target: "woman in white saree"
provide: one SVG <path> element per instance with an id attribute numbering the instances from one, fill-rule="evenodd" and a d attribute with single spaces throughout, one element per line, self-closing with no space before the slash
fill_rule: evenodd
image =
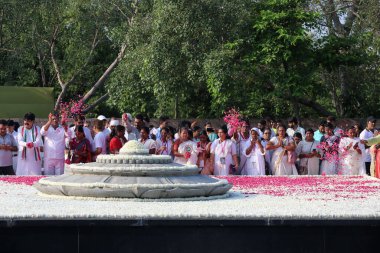
<path id="1" fill-rule="evenodd" d="M 282 125 L 280 125 L 277 130 L 277 136 L 272 138 L 267 145 L 266 150 L 274 150 L 271 161 L 271 167 L 273 175 L 298 175 L 295 165 L 295 155 L 291 153 L 295 151 L 295 145 L 293 139 L 287 136 L 286 137 L 285 127 Z"/>
<path id="2" fill-rule="evenodd" d="M 228 135 L 228 131 L 226 126 L 222 126 L 218 131 L 219 138 L 212 143 L 211 148 L 211 162 L 214 166 L 214 175 L 225 176 L 236 173 L 236 171 L 233 171 L 233 168 L 238 168 L 238 161 L 236 148 L 236 144 L 230 139 Z"/>
<path id="3" fill-rule="evenodd" d="M 364 165 L 363 155 L 365 151 L 364 145 L 360 143 L 360 139 L 357 137 L 355 137 L 355 128 L 351 127 L 348 131 L 348 137 L 343 137 L 339 144 L 339 153 L 341 158 L 340 161 L 340 174 L 345 175 L 364 175 L 366 171 Z"/>
<path id="4" fill-rule="evenodd" d="M 296 150 L 297 155 L 300 159 L 299 168 L 299 174 L 302 175 L 319 175 L 319 166 L 321 154 L 321 150 L 318 148 L 319 144 L 319 141 L 314 140 L 314 132 L 312 129 L 308 129 L 306 132 L 305 140 L 301 141 L 297 147 Z"/>
<path id="5" fill-rule="evenodd" d="M 174 161 L 175 163 L 196 165 L 197 160 L 197 148 L 196 143 L 190 140 L 188 129 L 184 127 L 183 126 L 180 130 L 179 137 L 175 142 L 173 146 Z"/>
<path id="6" fill-rule="evenodd" d="M 252 128 L 250 132 L 251 136 L 250 140 L 249 141 L 245 143 L 245 147 L 243 149 L 243 153 L 247 158 L 246 166 L 244 167 L 242 171 L 242 175 L 257 176 L 264 176 L 265 174 L 265 161 L 264 159 L 265 151 L 260 139 L 259 134 L 259 129 L 255 128 Z"/>

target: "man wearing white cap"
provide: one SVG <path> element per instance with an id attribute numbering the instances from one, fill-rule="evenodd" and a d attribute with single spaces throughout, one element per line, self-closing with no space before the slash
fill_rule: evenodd
<path id="1" fill-rule="evenodd" d="M 103 129 L 103 134 L 106 136 L 108 136 L 111 132 L 107 125 L 107 119 L 104 115 L 100 115 L 97 117 L 97 121 L 98 120 L 103 122 L 104 131 Z"/>
<path id="2" fill-rule="evenodd" d="M 109 128 L 108 128 L 111 133 L 112 131 L 112 130 L 116 128 L 116 126 L 120 125 L 120 124 L 119 120 L 113 119 L 111 119 L 109 126 Z"/>

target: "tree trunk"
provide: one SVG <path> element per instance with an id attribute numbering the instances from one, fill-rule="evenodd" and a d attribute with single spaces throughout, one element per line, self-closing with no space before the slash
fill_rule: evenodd
<path id="1" fill-rule="evenodd" d="M 83 102 L 86 103 L 95 93 L 97 89 L 103 86 L 111 74 L 118 65 L 122 59 L 124 55 L 127 45 L 125 44 L 124 43 L 121 47 L 119 52 L 116 58 L 115 59 L 109 66 L 102 75 L 88 92 L 87 92 L 83 98 Z"/>
<path id="2" fill-rule="evenodd" d="M 109 93 L 106 93 L 92 104 L 86 108 L 83 112 L 85 114 L 91 111 L 92 110 L 98 105 L 105 101 L 109 98 Z"/>
<path id="3" fill-rule="evenodd" d="M 43 57 L 41 56 L 41 52 L 38 52 L 37 55 L 38 56 L 40 72 L 42 84 L 43 87 L 47 87 L 46 75 L 45 70 L 43 63 Z"/>
<path id="4" fill-rule="evenodd" d="M 67 85 L 64 85 L 62 88 L 62 89 L 56 101 L 55 107 L 54 110 L 57 111 L 60 109 L 60 104 L 64 97 L 67 91 Z"/>
<path id="5" fill-rule="evenodd" d="M 326 116 L 331 115 L 331 113 L 318 103 L 313 100 L 297 97 L 289 95 L 282 95 L 281 97 L 289 101 L 294 103 L 295 102 L 303 105 L 309 107 L 318 113 L 319 113 L 320 116 Z"/>
<path id="6" fill-rule="evenodd" d="M 350 86 L 348 75 L 346 68 L 344 66 L 340 66 L 339 69 L 339 80 L 340 84 L 341 96 L 340 102 L 342 106 L 341 116 L 345 116 L 347 114 L 350 103 L 350 96 L 349 92 Z"/>
<path id="7" fill-rule="evenodd" d="M 295 102 L 294 101 L 293 106 L 294 116 L 299 119 L 300 117 L 300 108 L 299 103 Z"/>

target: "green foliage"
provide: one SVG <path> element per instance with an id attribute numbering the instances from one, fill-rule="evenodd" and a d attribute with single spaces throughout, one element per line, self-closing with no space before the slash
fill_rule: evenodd
<path id="1" fill-rule="evenodd" d="M 0 5 L 0 85 L 55 87 L 57 97 L 60 89 L 50 53 L 50 47 L 55 29 L 58 28 L 54 46 L 54 55 L 64 81 L 69 81 L 75 73 L 76 77 L 69 88 L 66 98 L 86 93 L 115 59 L 122 43 L 127 45 L 124 57 L 107 82 L 90 102 L 94 101 L 108 91 L 111 97 L 106 103 L 95 108 L 95 113 L 118 114 L 125 111 L 136 113 L 142 112 L 153 118 L 164 114 L 173 117 L 220 117 L 227 107 L 238 107 L 246 116 L 257 117 L 269 116 L 278 117 L 298 116 L 303 117 L 315 117 L 327 114 L 355 117 L 371 114 L 379 116 L 378 99 L 379 75 L 380 23 L 378 17 L 380 5 L 376 0 L 361 1 L 351 28 L 343 23 L 344 31 L 339 31 L 331 18 L 335 9 L 343 22 L 348 19 L 350 7 L 345 1 L 265 0 L 252 1 L 248 0 L 144 0 L 140 1 L 108 0 L 86 0 L 28 1 L 14 0 Z M 334 8 L 326 13 L 320 8 L 332 3 Z M 94 39 L 97 43 L 95 49 L 91 51 Z"/>
<path id="2" fill-rule="evenodd" d="M 299 106 L 293 103 L 294 97 L 315 96 L 320 92 L 315 84 L 313 68 L 314 60 L 314 52 L 312 46 L 312 39 L 308 34 L 306 28 L 311 28 L 312 21 L 316 19 L 317 15 L 304 9 L 305 1 L 273 1 L 261 1 L 252 6 L 252 13 L 250 17 L 251 26 L 248 33 L 244 34 L 236 41 L 228 43 L 220 49 L 212 53 L 206 65 L 208 76 L 208 86 L 213 97 L 215 106 L 221 108 L 227 107 L 232 104 L 237 105 L 249 116 L 260 117 L 267 115 L 279 117 L 284 115 L 299 114 Z"/>
<path id="3" fill-rule="evenodd" d="M 130 55 L 138 55 L 140 62 L 136 75 L 132 76 L 119 92 L 126 94 L 137 84 L 143 83 L 151 88 L 152 95 L 146 103 L 154 104 L 155 110 L 150 111 L 154 116 L 165 115 L 181 117 L 205 117 L 211 115 L 210 108 L 210 96 L 206 85 L 206 78 L 203 67 L 207 55 L 212 49 L 217 47 L 228 37 L 237 32 L 238 27 L 234 24 L 241 22 L 238 17 L 245 12 L 245 4 L 240 1 L 164 1 L 155 1 L 151 11 L 136 21 L 135 28 L 129 35 L 131 45 L 140 45 L 147 50 L 142 50 L 137 46 L 129 47 Z M 131 71 L 131 62 L 127 60 L 122 63 L 120 68 Z M 119 87 L 116 77 L 111 80 L 109 87 Z M 132 108 L 128 105 L 129 101 L 123 100 L 121 107 Z M 135 112 L 140 112 L 141 108 L 136 108 Z"/>

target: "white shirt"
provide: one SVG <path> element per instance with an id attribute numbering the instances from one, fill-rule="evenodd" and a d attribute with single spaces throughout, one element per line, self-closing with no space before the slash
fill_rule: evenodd
<path id="1" fill-rule="evenodd" d="M 165 155 L 171 155 L 171 151 L 173 143 L 171 140 L 169 140 L 165 142 L 164 143 L 161 139 L 157 139 L 159 140 L 156 140 L 156 144 L 157 144 L 156 148 L 158 149 L 162 147 L 163 146 L 167 147 L 166 148 L 165 150 L 160 152 L 160 154 Z"/>
<path id="2" fill-rule="evenodd" d="M 305 139 L 305 129 L 299 126 L 298 126 L 295 131 L 293 128 L 288 128 L 286 131 L 286 133 L 289 135 L 287 136 L 293 137 L 296 132 L 297 132 L 301 133 L 302 137 L 302 139 Z"/>
<path id="3" fill-rule="evenodd" d="M 157 144 L 156 141 L 155 141 L 152 139 L 148 139 L 143 142 L 142 143 L 146 149 L 155 149 L 157 148 Z M 140 142 L 141 142 L 141 139 L 137 140 Z"/>
<path id="4" fill-rule="evenodd" d="M 103 134 L 107 136 L 111 134 L 111 129 L 107 128 L 106 128 L 103 130 Z"/>
<path id="5" fill-rule="evenodd" d="M 155 136 L 156 134 L 156 140 L 160 140 L 161 138 L 161 128 L 159 127 L 155 129 L 156 131 Z"/>
<path id="6" fill-rule="evenodd" d="M 101 154 L 106 154 L 107 147 L 106 142 L 106 137 L 103 132 L 100 132 L 96 134 L 94 138 L 94 142 L 92 146 L 93 151 L 94 151 L 98 148 L 100 148 L 102 149 Z"/>
<path id="7" fill-rule="evenodd" d="M 87 138 L 90 142 L 91 145 L 93 145 L 94 140 L 91 134 L 91 133 L 90 129 L 84 126 L 83 125 L 84 135 L 85 133 L 85 138 Z M 71 138 L 74 138 L 75 136 L 75 126 L 74 126 L 70 128 L 71 132 L 70 134 Z"/>
<path id="8" fill-rule="evenodd" d="M 360 134 L 359 138 L 361 139 L 359 140 L 367 140 L 373 137 L 374 135 L 374 133 L 373 132 L 366 129 L 364 129 Z M 368 148 L 366 149 L 365 150 L 365 154 L 363 154 L 364 162 L 371 162 L 371 160 L 370 149 Z"/>
<path id="9" fill-rule="evenodd" d="M 14 138 L 16 141 L 18 137 L 17 138 L 18 134 L 17 131 L 12 131 L 14 132 L 8 134 L 11 134 Z"/>
<path id="10" fill-rule="evenodd" d="M 138 140 L 140 138 L 140 134 L 138 130 L 133 126 L 129 126 L 125 129 L 127 130 L 128 127 L 130 130 L 131 131 L 125 131 L 125 136 L 128 141 L 131 140 Z"/>
<path id="11" fill-rule="evenodd" d="M 232 156 L 237 154 L 236 144 L 231 140 L 229 139 L 224 140 L 226 141 L 220 142 L 220 139 L 218 139 L 214 141 L 211 146 L 211 153 L 216 155 L 220 157 L 225 157 L 229 155 L 231 155 Z"/>
<path id="12" fill-rule="evenodd" d="M 51 126 L 50 125 L 48 129 L 46 132 L 42 126 L 41 133 L 41 135 L 45 137 L 44 140 L 44 156 L 45 158 L 54 159 L 64 159 L 65 142 L 65 138 L 69 137 L 68 136 L 65 132 L 64 128 L 60 126 L 59 126 L 55 129 Z"/>

